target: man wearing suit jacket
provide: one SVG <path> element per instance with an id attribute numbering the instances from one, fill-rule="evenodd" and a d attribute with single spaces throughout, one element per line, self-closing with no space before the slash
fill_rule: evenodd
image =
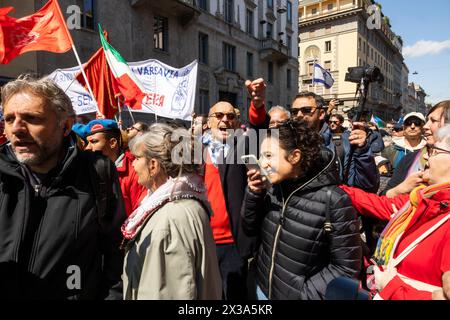
<path id="1" fill-rule="evenodd" d="M 208 116 L 208 130 L 203 137 L 202 141 L 206 149 L 204 153 L 206 162 L 204 173 L 205 184 L 212 210 L 211 225 L 216 245 L 218 260 L 222 279 L 223 293 L 223 298 L 228 300 L 247 299 L 247 278 L 248 260 L 253 254 L 256 247 L 255 239 L 245 235 L 242 230 L 240 212 L 247 184 L 246 169 L 245 164 L 238 164 L 238 159 L 241 155 L 237 154 L 237 150 L 248 150 L 248 148 L 241 148 L 240 144 L 247 141 L 236 136 L 232 131 L 237 128 L 238 119 L 233 106 L 227 102 L 219 102 L 210 108 Z"/>

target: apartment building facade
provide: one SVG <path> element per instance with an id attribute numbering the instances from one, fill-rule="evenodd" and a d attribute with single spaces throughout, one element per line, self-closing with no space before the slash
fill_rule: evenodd
<path id="1" fill-rule="evenodd" d="M 110 43 L 119 51 L 126 61 L 138 61 L 154 58 L 174 67 L 182 67 L 197 59 L 199 63 L 197 82 L 195 112 L 206 113 L 211 105 L 220 100 L 229 101 L 239 108 L 245 120 L 249 103 L 249 98 L 243 82 L 247 79 L 265 78 L 268 82 L 267 95 L 268 107 L 275 104 L 288 105 L 298 91 L 298 2 L 293 0 L 128 0 L 59 0 L 63 13 L 70 19 L 69 6 L 78 5 L 81 10 L 81 28 L 70 30 L 82 61 L 86 61 L 101 46 L 96 25 L 100 23 L 109 33 Z M 0 66 L 0 76 L 5 79 L 14 78 L 23 73 L 37 73 L 41 75 L 50 73 L 55 69 L 76 66 L 76 61 L 72 52 L 57 54 L 45 52 L 31 52 L 19 57 L 9 64 Z M 0 0 L 0 6 L 11 5 L 18 9 L 14 15 L 18 17 L 33 13 L 45 4 L 47 0 L 34 0 L 25 5 L 19 0 Z"/>
<path id="2" fill-rule="evenodd" d="M 349 67 L 362 66 L 366 67 L 377 66 L 381 71 L 384 77 L 384 83 L 371 83 L 366 106 L 368 111 L 386 120 L 397 119 L 402 112 L 402 96 L 405 89 L 404 68 L 405 64 L 402 53 L 402 40 L 390 28 L 389 19 L 381 14 L 380 21 L 380 28 L 369 28 L 367 23 L 369 18 L 367 8 L 374 4 L 372 0 L 299 0 L 299 28 L 300 32 L 299 61 L 300 72 L 299 81 L 299 87 L 303 90 L 310 90 L 322 95 L 325 99 L 338 98 L 344 102 L 344 106 L 339 107 L 348 109 L 356 105 L 355 95 L 357 84 L 345 81 L 345 75 Z M 321 86 L 312 84 L 313 64 L 316 61 L 331 72 L 336 82 L 330 90 Z"/>

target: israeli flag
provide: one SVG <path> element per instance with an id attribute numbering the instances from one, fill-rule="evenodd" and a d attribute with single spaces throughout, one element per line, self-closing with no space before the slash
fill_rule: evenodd
<path id="1" fill-rule="evenodd" d="M 316 83 L 322 84 L 328 89 L 329 89 L 333 86 L 334 82 L 334 80 L 330 72 L 327 70 L 321 67 L 319 64 L 315 63 L 314 65 L 314 69 L 313 84 Z"/>

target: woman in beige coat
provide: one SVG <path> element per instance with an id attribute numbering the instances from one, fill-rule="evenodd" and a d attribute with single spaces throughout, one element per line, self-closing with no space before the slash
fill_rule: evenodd
<path id="1" fill-rule="evenodd" d="M 179 164 L 181 159 L 172 159 L 172 153 L 180 157 L 180 153 L 171 152 L 176 148 L 190 154 L 191 146 L 191 138 L 179 139 L 180 131 L 163 124 L 151 125 L 150 131 L 132 140 L 131 149 L 135 158 L 133 166 L 139 178 L 139 184 L 146 186 L 150 190 L 149 194 L 141 203 L 140 207 L 133 212 L 123 226 L 122 231 L 125 238 L 124 244 L 126 251 L 123 279 L 124 299 L 221 299 L 221 281 L 212 233 L 209 222 L 208 205 L 202 180 L 196 173 L 196 167 L 192 164 Z"/>

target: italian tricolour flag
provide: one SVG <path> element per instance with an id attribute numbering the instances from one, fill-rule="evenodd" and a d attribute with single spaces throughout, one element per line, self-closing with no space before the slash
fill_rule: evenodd
<path id="1" fill-rule="evenodd" d="M 120 54 L 108 43 L 103 34 L 103 30 L 99 24 L 99 31 L 102 44 L 108 64 L 114 77 L 118 87 L 125 99 L 125 104 L 129 106 L 130 108 L 139 110 L 142 109 L 142 101 L 145 96 L 145 92 L 143 86 Z"/>

